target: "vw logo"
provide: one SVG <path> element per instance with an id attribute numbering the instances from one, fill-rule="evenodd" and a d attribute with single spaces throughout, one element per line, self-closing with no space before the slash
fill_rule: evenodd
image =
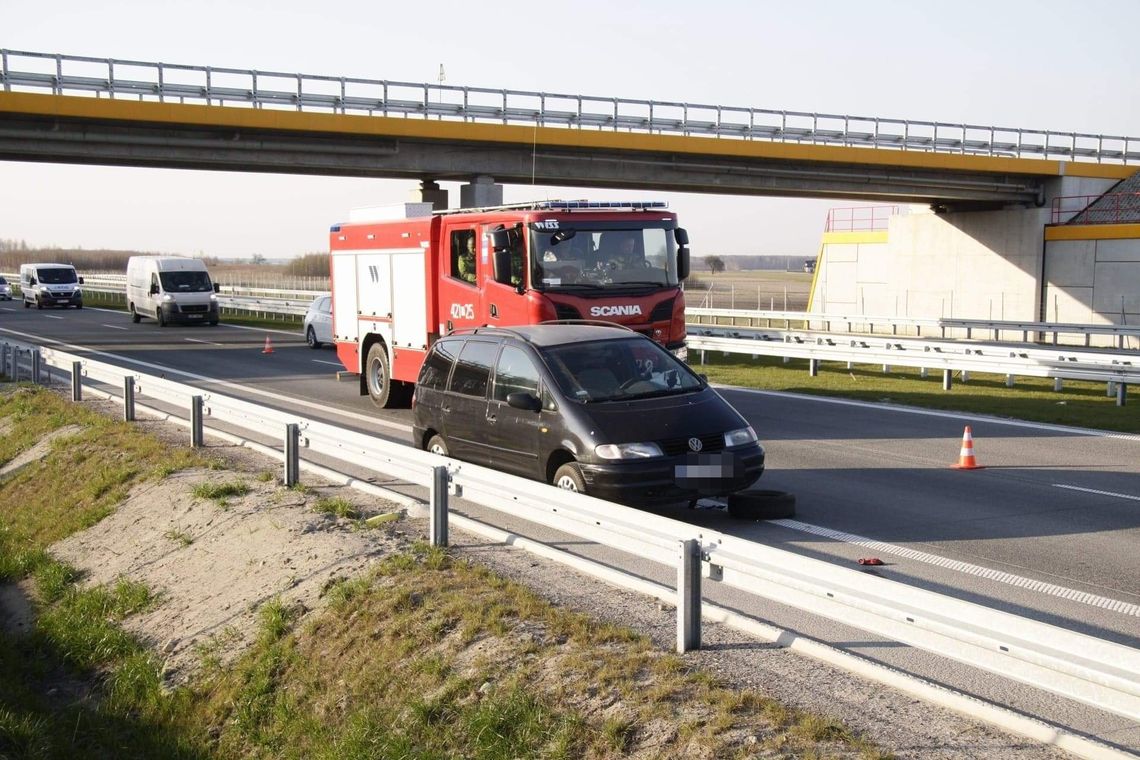
<path id="1" fill-rule="evenodd" d="M 696 452 L 701 451 L 703 447 L 703 443 L 698 437 L 693 437 L 688 440 L 688 445 L 691 451 Z"/>

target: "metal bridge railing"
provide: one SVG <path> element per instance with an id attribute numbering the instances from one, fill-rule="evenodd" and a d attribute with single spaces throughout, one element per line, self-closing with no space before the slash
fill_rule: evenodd
<path id="1" fill-rule="evenodd" d="M 0 80 L 4 90 L 135 98 L 141 100 L 349 114 L 413 117 L 455 121 L 529 125 L 696 136 L 776 142 L 1007 157 L 1089 161 L 1124 164 L 1140 163 L 1140 137 L 1135 137 L 825 113 L 462 86 L 111 59 L 1 49 Z"/>

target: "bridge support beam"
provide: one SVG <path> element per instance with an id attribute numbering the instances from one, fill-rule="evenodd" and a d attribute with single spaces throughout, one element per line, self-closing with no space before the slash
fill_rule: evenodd
<path id="1" fill-rule="evenodd" d="M 493 177 L 484 175 L 473 177 L 471 182 L 460 187 L 460 208 L 477 208 L 503 205 L 503 186 L 495 182 Z"/>
<path id="2" fill-rule="evenodd" d="M 433 210 L 446 210 L 448 207 L 448 191 L 445 189 L 441 189 L 437 182 L 430 180 L 421 180 L 419 188 L 412 190 L 410 194 L 412 202 L 431 203 Z"/>

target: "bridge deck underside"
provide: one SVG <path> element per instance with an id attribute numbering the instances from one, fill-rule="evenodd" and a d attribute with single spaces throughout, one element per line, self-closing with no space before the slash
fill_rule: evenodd
<path id="1" fill-rule="evenodd" d="M 793 160 L 639 149 L 631 150 L 503 141 L 410 138 L 402 135 L 368 135 L 222 125 L 185 125 L 0 112 L 0 160 L 215 170 L 466 181 L 485 174 L 502 183 L 624 188 L 663 191 L 851 199 L 921 203 L 990 206 L 1014 203 L 1040 203 L 1044 177 L 824 161 Z"/>

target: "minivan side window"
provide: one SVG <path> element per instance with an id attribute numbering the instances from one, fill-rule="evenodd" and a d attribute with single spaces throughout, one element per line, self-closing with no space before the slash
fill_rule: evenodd
<path id="1" fill-rule="evenodd" d="M 419 385 L 424 388 L 438 390 L 445 388 L 455 357 L 455 342 L 436 342 L 426 359 L 420 375 Z"/>
<path id="2" fill-rule="evenodd" d="M 495 342 L 471 340 L 466 342 L 460 352 L 449 386 L 450 391 L 464 395 L 485 397 L 491 368 L 498 346 Z"/>
<path id="3" fill-rule="evenodd" d="M 526 352 L 516 346 L 509 345 L 504 347 L 497 362 L 492 396 L 494 400 L 505 402 L 509 393 L 526 392 L 538 397 L 539 372 Z"/>

